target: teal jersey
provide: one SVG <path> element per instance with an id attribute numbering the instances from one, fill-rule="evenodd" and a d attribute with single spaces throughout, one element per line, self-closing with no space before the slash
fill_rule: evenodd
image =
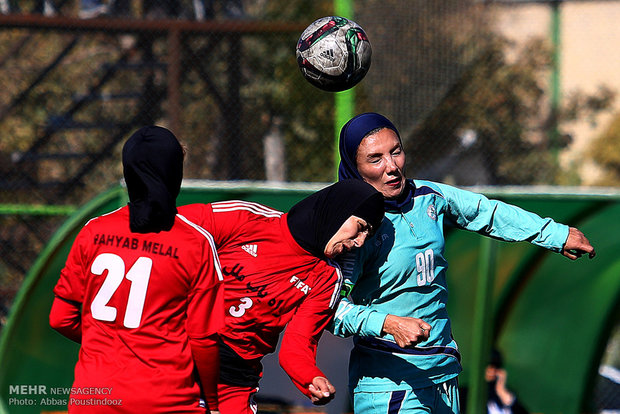
<path id="1" fill-rule="evenodd" d="M 446 381 L 457 376 L 461 369 L 457 345 L 452 337 L 450 321 L 446 308 L 448 296 L 446 274 L 448 263 L 444 255 L 445 245 L 444 228 L 451 227 L 468 230 L 505 241 L 526 241 L 560 253 L 568 235 L 568 227 L 515 206 L 489 199 L 483 195 L 430 181 L 413 180 L 415 190 L 411 201 L 398 212 L 386 211 L 385 218 L 374 236 L 359 249 L 346 256 L 341 262 L 348 294 L 339 305 L 332 328 L 334 334 L 344 337 L 354 335 L 354 346 L 350 361 L 350 385 L 353 391 L 374 392 L 425 387 Z M 429 339 L 413 348 L 401 349 L 390 335 L 382 335 L 383 322 L 388 314 L 422 319 L 431 325 Z"/>

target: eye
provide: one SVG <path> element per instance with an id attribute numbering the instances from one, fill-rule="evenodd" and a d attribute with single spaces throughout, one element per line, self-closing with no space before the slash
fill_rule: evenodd
<path id="1" fill-rule="evenodd" d="M 372 229 L 370 225 L 364 222 L 358 222 L 358 233 L 365 233 L 370 234 Z"/>

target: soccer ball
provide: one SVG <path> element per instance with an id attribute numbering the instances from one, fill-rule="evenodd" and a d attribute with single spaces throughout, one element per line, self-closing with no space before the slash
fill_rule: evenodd
<path id="1" fill-rule="evenodd" d="M 318 19 L 309 25 L 303 32 L 298 41 L 296 49 L 297 62 L 304 77 L 313 85 L 323 90 L 334 92 L 346 90 L 354 86 L 362 80 L 369 69 L 371 62 L 371 45 L 365 32 L 358 24 L 348 19 L 337 16 L 331 16 Z"/>

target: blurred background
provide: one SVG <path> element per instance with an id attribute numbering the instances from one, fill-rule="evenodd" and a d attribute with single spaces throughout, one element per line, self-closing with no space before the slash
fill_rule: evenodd
<path id="1" fill-rule="evenodd" d="M 409 176 L 446 182 L 453 185 L 491 188 L 527 186 L 547 193 L 564 186 L 583 193 L 620 187 L 620 24 L 620 1 L 423 0 L 184 0 L 0 0 L 0 255 L 0 329 L 4 325 L 16 295 L 34 261 L 55 232 L 80 206 L 121 180 L 120 149 L 131 133 L 147 123 L 169 127 L 188 148 L 185 177 L 223 182 L 261 182 L 267 186 L 285 183 L 326 183 L 335 180 L 335 135 L 344 122 L 338 100 L 353 101 L 353 112 L 377 111 L 392 119 L 401 132 L 408 158 Z M 303 79 L 296 65 L 294 50 L 299 35 L 315 18 L 345 13 L 365 29 L 373 48 L 371 69 L 365 79 L 351 91 L 335 94 L 317 90 Z M 620 354 L 617 330 L 610 340 L 610 355 Z M 617 397 L 617 376 L 611 391 Z"/>

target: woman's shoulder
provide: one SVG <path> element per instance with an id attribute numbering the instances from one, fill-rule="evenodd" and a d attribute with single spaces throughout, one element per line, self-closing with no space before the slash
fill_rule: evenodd
<path id="1" fill-rule="evenodd" d="M 417 196 L 431 194 L 435 194 L 443 197 L 447 187 L 447 185 L 429 180 L 414 179 L 410 180 L 414 186 L 414 195 Z"/>

